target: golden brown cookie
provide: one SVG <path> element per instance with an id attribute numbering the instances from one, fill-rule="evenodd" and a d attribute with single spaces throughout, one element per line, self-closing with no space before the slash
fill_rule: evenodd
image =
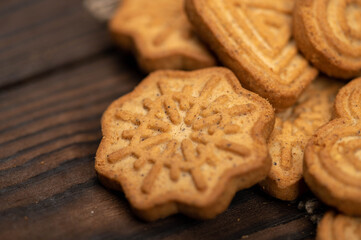
<path id="1" fill-rule="evenodd" d="M 282 200 L 295 200 L 305 188 L 302 175 L 304 150 L 309 139 L 318 128 L 328 122 L 331 118 L 333 102 L 336 95 L 342 84 L 330 79 L 323 77 L 319 77 L 309 86 L 294 105 L 283 112 L 276 114 L 276 120 L 274 129 L 268 142 L 269 149 L 272 160 L 272 166 L 270 172 L 265 180 L 260 183 L 263 189 L 271 195 Z"/>
<path id="2" fill-rule="evenodd" d="M 109 26 L 113 37 L 118 45 L 125 49 L 132 49 L 136 56 L 139 64 L 142 69 L 147 72 L 162 69 L 176 69 L 191 70 L 208 67 L 215 65 L 215 59 L 196 37 L 183 9 L 183 0 L 123 0 L 120 6 L 111 20 Z"/>
<path id="3" fill-rule="evenodd" d="M 266 177 L 271 165 L 266 142 L 274 124 L 274 113 L 272 107 L 266 100 L 247 90 L 243 89 L 232 72 L 224 68 L 209 68 L 192 72 L 172 71 L 159 71 L 151 74 L 131 93 L 113 102 L 103 115 L 102 122 L 103 138 L 96 154 L 96 171 L 103 184 L 113 189 L 123 190 L 133 209 L 141 218 L 151 221 L 179 212 L 197 218 L 211 218 L 224 211 L 228 206 L 236 191 L 252 186 Z"/>
<path id="4" fill-rule="evenodd" d="M 356 218 L 336 213 L 331 211 L 327 212 L 319 224 L 317 230 L 317 235 L 316 239 L 319 240 L 361 240 L 361 218 Z"/>
<path id="5" fill-rule="evenodd" d="M 308 62 L 299 54 L 291 35 L 293 0 L 229 0 L 225 1 L 215 0 L 186 0 L 186 10 L 190 20 L 200 35 L 210 46 L 218 56 L 221 61 L 234 72 L 244 87 L 257 93 L 271 102 L 273 106 L 279 109 L 283 109 L 293 105 L 304 90 L 317 75 L 317 70 L 309 66 Z"/>
<path id="6" fill-rule="evenodd" d="M 361 74 L 361 0 L 298 0 L 294 12 L 294 23 L 293 32 L 297 45 L 304 55 L 309 60 L 321 71 L 331 76 L 342 78 L 350 78 Z"/>
<path id="7" fill-rule="evenodd" d="M 321 200 L 347 214 L 356 215 L 361 216 L 361 77 L 354 80 L 341 89 L 336 98 L 335 105 L 335 119 L 330 122 L 319 129 L 311 139 L 305 151 L 304 172 L 304 177 L 306 182 L 310 188 Z"/>

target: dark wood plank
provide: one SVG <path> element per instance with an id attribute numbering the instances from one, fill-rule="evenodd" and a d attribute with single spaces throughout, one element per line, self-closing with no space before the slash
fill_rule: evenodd
<path id="1" fill-rule="evenodd" d="M 107 30 L 105 24 L 100 23 L 92 17 L 84 7 L 81 0 L 8 0 L 0 2 L 0 87 L 13 84 L 22 81 L 45 72 L 48 72 L 57 67 L 85 60 L 92 56 L 99 54 L 110 47 L 110 42 Z"/>
<path id="2" fill-rule="evenodd" d="M 194 220 L 181 215 L 174 216 L 152 223 L 142 222 L 131 213 L 129 205 L 123 194 L 109 191 L 99 184 L 94 169 L 94 155 L 101 137 L 100 128 L 100 116 L 111 101 L 131 90 L 144 76 L 139 74 L 132 58 L 109 52 L 103 56 L 79 65 L 71 66 L 42 78 L 13 87 L 9 90 L 0 92 L 0 239 L 50 239 L 145 239 L 239 239 L 243 237 L 250 239 L 306 239 L 314 236 L 315 227 L 306 217 L 306 213 L 297 209 L 297 204 L 278 201 L 267 196 L 256 187 L 241 192 L 237 194 L 228 210 L 213 220 L 205 221 Z"/>

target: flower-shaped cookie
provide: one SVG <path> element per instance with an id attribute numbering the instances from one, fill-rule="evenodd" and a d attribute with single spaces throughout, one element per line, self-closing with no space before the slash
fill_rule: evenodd
<path id="1" fill-rule="evenodd" d="M 361 216 L 361 78 L 357 78 L 341 89 L 336 98 L 335 107 L 335 119 L 322 127 L 318 130 L 308 144 L 305 152 L 304 171 L 304 177 L 308 185 L 311 189 L 321 200 L 347 214 L 356 215 Z"/>
<path id="2" fill-rule="evenodd" d="M 133 50 L 140 66 L 144 71 L 149 72 L 162 69 L 176 69 L 191 70 L 214 66 L 216 63 L 214 58 L 198 39 L 194 33 L 183 9 L 183 0 L 123 0 L 110 22 L 109 26 L 113 37 L 118 45 L 127 50 Z"/>
<path id="3" fill-rule="evenodd" d="M 106 186 L 123 191 L 137 214 L 144 219 L 153 220 L 179 212 L 198 218 L 211 218 L 225 210 L 229 204 L 236 191 L 252 186 L 264 178 L 270 169 L 271 163 L 268 153 L 266 140 L 273 128 L 274 114 L 272 107 L 266 100 L 242 88 L 233 73 L 224 68 L 210 68 L 192 72 L 170 71 L 160 71 L 152 74 L 147 78 L 131 93 L 113 102 L 103 115 L 102 122 L 103 139 L 96 154 L 96 169 L 100 179 Z"/>

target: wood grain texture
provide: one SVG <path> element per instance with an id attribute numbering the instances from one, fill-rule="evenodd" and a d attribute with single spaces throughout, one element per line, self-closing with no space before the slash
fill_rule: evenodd
<path id="1" fill-rule="evenodd" d="M 132 89 L 143 76 L 137 73 L 135 66 L 127 64 L 127 59 L 118 58 L 116 54 L 109 53 L 108 55 L 79 66 L 75 66 L 32 83 L 21 85 L 0 94 L 0 213 L 0 239 L 26 238 L 68 238 L 81 239 L 92 238 L 96 239 L 109 238 L 142 239 L 146 237 L 152 239 L 223 239 L 237 239 L 245 235 L 250 239 L 277 239 L 281 238 L 302 239 L 313 235 L 314 227 L 297 208 L 296 203 L 290 204 L 272 199 L 259 191 L 257 187 L 239 192 L 228 210 L 215 219 L 208 221 L 199 221 L 178 215 L 153 223 L 145 223 L 139 220 L 131 213 L 130 208 L 123 194 L 109 191 L 98 183 L 94 169 L 94 155 L 100 139 L 100 116 L 111 101 Z"/>
<path id="2" fill-rule="evenodd" d="M 306 213 L 297 210 L 297 203 L 289 203 L 272 199 L 255 187 L 238 193 L 227 211 L 211 221 L 200 221 L 177 215 L 152 223 L 145 223 L 133 215 L 124 194 L 107 190 L 98 182 L 94 168 L 94 155 L 101 138 L 100 125 L 101 114 L 112 101 L 131 90 L 145 76 L 139 72 L 133 58 L 121 54 L 108 45 L 106 30 L 92 20 L 78 20 L 85 16 L 80 1 L 30 0 L 0 1 L 0 20 L 12 19 L 16 23 L 13 27 L 2 24 L 0 35 L 8 38 L 0 37 L 0 49 L 11 52 L 4 56 L 0 54 L 0 105 L 0 239 L 193 239 L 297 239 L 306 239 L 313 238 L 316 228 L 306 217 Z M 68 11 L 73 12 L 68 20 L 61 20 L 66 27 L 51 30 L 42 20 L 46 16 L 64 15 Z M 66 31 L 70 41 L 83 50 L 63 45 L 65 35 L 60 31 Z M 47 49 L 52 53 L 44 60 L 34 60 L 33 54 L 41 56 Z M 32 28 L 30 22 L 31 18 L 38 19 L 40 34 Z M 87 35 L 83 28 L 92 32 Z M 73 19 L 82 23 L 71 23 Z M 70 4 L 78 9 L 70 9 Z M 12 62 L 3 60 L 13 58 Z"/>
<path id="3" fill-rule="evenodd" d="M 83 8 L 82 0 L 7 0 L 0 3 L 0 86 L 12 84 L 54 69 L 60 66 L 69 64 L 75 61 L 82 61 L 88 57 L 96 55 L 109 48 L 110 41 L 108 35 L 105 25 L 98 22 Z"/>

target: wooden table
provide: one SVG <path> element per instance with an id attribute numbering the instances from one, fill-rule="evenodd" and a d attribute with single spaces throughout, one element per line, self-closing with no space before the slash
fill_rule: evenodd
<path id="1" fill-rule="evenodd" d="M 145 75 L 140 72 L 133 58 L 117 51 L 110 41 L 105 25 L 93 18 L 84 8 L 81 0 L 1 0 L 0 5 L 0 239 L 146 239 L 306 239 L 314 237 L 315 228 L 304 211 L 297 210 L 297 201 L 292 203 L 284 202 L 268 197 L 256 187 L 242 191 L 237 194 L 228 210 L 213 220 L 207 221 L 194 220 L 181 215 L 172 216 L 153 223 L 146 223 L 139 220 L 131 213 L 128 202 L 122 193 L 108 191 L 98 182 L 94 168 L 94 156 L 101 137 L 100 126 L 100 117 L 104 110 L 113 100 L 130 91 Z"/>

